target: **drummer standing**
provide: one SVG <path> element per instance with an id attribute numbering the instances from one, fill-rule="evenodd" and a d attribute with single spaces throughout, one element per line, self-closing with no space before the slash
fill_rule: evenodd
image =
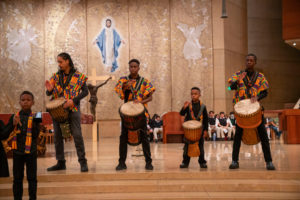
<path id="1" fill-rule="evenodd" d="M 151 83 L 151 82 L 144 78 L 138 75 L 140 68 L 140 64 L 139 60 L 135 59 L 131 59 L 129 62 L 129 66 L 130 76 L 125 76 L 120 78 L 114 90 L 125 103 L 129 101 L 133 101 L 137 103 L 141 103 L 145 106 L 146 110 L 146 117 L 149 118 L 149 115 L 147 109 L 147 103 L 152 101 L 152 95 L 155 91 L 155 87 Z M 119 152 L 119 163 L 115 170 L 123 170 L 128 168 L 125 163 L 127 155 L 127 151 L 128 131 L 122 123 L 122 128 L 120 137 Z M 149 142 L 147 138 L 147 123 L 145 120 L 144 126 L 140 132 L 140 136 L 146 163 L 145 168 L 148 170 L 153 170 L 151 155 Z"/>
<path id="2" fill-rule="evenodd" d="M 80 122 L 81 122 L 80 104 L 80 100 L 88 95 L 88 89 L 86 84 L 87 78 L 85 75 L 76 70 L 69 54 L 65 53 L 60 53 L 57 57 L 57 61 L 60 69 L 51 78 L 49 82 L 48 79 L 45 83 L 46 89 L 47 89 L 46 94 L 54 99 L 61 97 L 66 98 L 66 102 L 63 107 L 70 110 L 69 119 L 70 123 L 71 133 L 74 139 L 76 149 L 78 158 L 81 168 L 81 172 L 87 172 L 88 170 L 87 160 L 85 156 L 85 149 L 82 135 Z M 63 170 L 66 169 L 64 151 L 64 143 L 62 134 L 59 123 L 53 119 L 54 133 L 54 139 L 56 156 L 57 164 L 47 169 L 49 171 Z"/>
<path id="3" fill-rule="evenodd" d="M 180 115 L 185 116 L 185 120 L 183 121 L 195 120 L 202 121 L 202 134 L 200 139 L 198 143 L 199 144 L 200 154 L 198 161 L 200 165 L 201 168 L 207 168 L 206 161 L 204 158 L 205 153 L 204 150 L 204 141 L 203 136 L 206 131 L 206 135 L 207 134 L 208 128 L 208 116 L 206 107 L 200 100 L 201 92 L 199 88 L 194 86 L 191 90 L 191 97 L 192 101 L 191 102 L 187 101 L 185 102 L 183 107 L 180 112 Z M 188 155 L 188 145 L 189 145 L 187 141 L 185 141 L 184 149 L 183 154 L 183 160 L 181 166 L 180 164 L 180 168 L 188 168 L 190 160 L 190 158 Z"/>
<path id="4" fill-rule="evenodd" d="M 232 75 L 232 76 L 228 81 L 230 85 L 229 88 L 231 90 L 236 90 L 233 99 L 233 103 L 234 105 L 241 100 L 246 99 L 251 99 L 252 103 L 259 101 L 267 96 L 269 87 L 268 82 L 263 74 L 254 70 L 254 67 L 256 63 L 257 59 L 256 55 L 252 54 L 248 54 L 246 57 L 246 69 L 239 71 Z M 266 168 L 269 170 L 276 170 L 273 164 L 271 155 L 269 142 L 266 130 L 262 119 L 262 123 L 257 127 L 259 138 L 260 138 L 266 164 Z M 243 133 L 243 129 L 236 124 L 236 133 L 234 139 L 232 157 L 232 162 L 229 168 L 231 169 L 235 169 L 239 168 L 239 152 Z"/>

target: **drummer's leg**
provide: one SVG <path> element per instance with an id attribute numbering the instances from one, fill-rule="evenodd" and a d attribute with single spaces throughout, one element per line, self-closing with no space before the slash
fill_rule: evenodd
<path id="1" fill-rule="evenodd" d="M 258 129 L 258 134 L 260 138 L 263 152 L 264 153 L 264 157 L 266 162 L 271 162 L 272 160 L 270 149 L 270 146 L 268 137 L 267 132 L 265 128 L 264 123 L 262 123 L 258 126 L 257 131 Z"/>
<path id="2" fill-rule="evenodd" d="M 128 131 L 123 124 L 122 122 L 121 128 L 122 128 L 120 137 L 119 152 L 119 163 L 124 164 L 125 164 L 125 163 L 127 156 L 127 149 L 128 135 Z"/>
<path id="3" fill-rule="evenodd" d="M 183 159 L 182 164 L 187 165 L 188 166 L 190 161 L 190 157 L 188 155 L 188 145 L 189 144 L 185 143 L 183 149 Z"/>
<path id="4" fill-rule="evenodd" d="M 234 139 L 233 148 L 232 157 L 232 161 L 234 161 L 238 162 L 239 160 L 239 154 L 241 142 L 243 133 L 243 129 L 237 125 L 236 126 L 236 133 Z"/>
<path id="5" fill-rule="evenodd" d="M 58 122 L 56 122 L 53 118 L 52 121 L 53 119 L 54 136 L 55 151 L 56 155 L 56 160 L 65 162 L 64 151 L 64 144 L 61 130 Z"/>
<path id="6" fill-rule="evenodd" d="M 85 157 L 85 148 L 81 130 L 81 115 L 80 111 L 76 112 L 71 112 L 70 115 L 70 121 L 71 133 L 73 137 L 77 153 L 79 163 L 81 164 L 85 164 L 87 161 Z"/>
<path id="7" fill-rule="evenodd" d="M 204 140 L 203 133 L 201 138 L 198 143 L 200 151 L 200 155 L 198 161 L 200 165 L 203 164 L 207 163 L 206 162 L 205 157 L 204 144 Z"/>
<path id="8" fill-rule="evenodd" d="M 150 147 L 149 141 L 147 137 L 147 128 L 146 123 L 144 127 L 143 127 L 142 131 L 140 131 L 141 140 L 143 151 L 145 158 L 145 160 L 147 164 L 151 164 L 152 162 L 151 156 Z"/>

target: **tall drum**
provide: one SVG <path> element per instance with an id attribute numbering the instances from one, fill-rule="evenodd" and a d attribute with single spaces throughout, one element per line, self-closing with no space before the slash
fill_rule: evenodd
<path id="1" fill-rule="evenodd" d="M 191 120 L 184 122 L 183 125 L 182 125 L 184 129 L 184 136 L 188 143 L 188 156 L 191 157 L 198 157 L 200 154 L 200 150 L 198 145 L 199 145 L 198 141 L 200 140 L 202 132 L 202 124 L 200 121 L 195 120 Z"/>
<path id="2" fill-rule="evenodd" d="M 133 145 L 139 145 L 141 142 L 139 133 L 141 130 L 146 124 L 145 108 L 143 104 L 139 103 L 135 103 L 132 101 L 125 103 L 120 107 L 119 112 L 123 124 L 128 130 L 128 144 Z"/>
<path id="3" fill-rule="evenodd" d="M 235 104 L 234 109 L 236 121 L 239 127 L 243 128 L 243 135 L 242 140 L 245 144 L 252 145 L 256 144 L 260 142 L 260 140 L 258 136 L 257 128 L 262 122 L 262 113 L 260 104 L 257 101 L 253 103 L 252 104 L 250 99 L 245 99 Z"/>

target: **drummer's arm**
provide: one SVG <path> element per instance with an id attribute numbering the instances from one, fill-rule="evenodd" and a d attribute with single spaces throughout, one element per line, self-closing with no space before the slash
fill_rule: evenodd
<path id="1" fill-rule="evenodd" d="M 208 115 L 206 107 L 205 107 L 203 111 L 203 122 L 202 123 L 203 131 L 208 131 Z"/>
<path id="2" fill-rule="evenodd" d="M 230 86 L 231 90 L 237 90 L 238 86 L 237 88 L 238 84 L 236 80 L 235 82 L 232 82 Z"/>
<path id="3" fill-rule="evenodd" d="M 6 126 L 3 127 L 1 135 L 1 140 L 7 139 L 12 131 L 13 131 L 14 127 L 13 122 L 14 115 L 12 115 L 9 120 L 9 121 Z"/>
<path id="4" fill-rule="evenodd" d="M 257 100 L 259 101 L 264 98 L 267 97 L 268 93 L 268 90 L 267 89 L 262 91 L 257 95 Z"/>
<path id="5" fill-rule="evenodd" d="M 141 101 L 140 102 L 140 103 L 145 104 L 151 101 L 152 101 L 152 94 L 150 94 L 150 95 Z"/>
<path id="6" fill-rule="evenodd" d="M 78 105 L 81 99 L 82 99 L 88 95 L 88 88 L 85 82 L 81 88 L 81 92 L 75 97 L 73 99 L 74 104 Z"/>

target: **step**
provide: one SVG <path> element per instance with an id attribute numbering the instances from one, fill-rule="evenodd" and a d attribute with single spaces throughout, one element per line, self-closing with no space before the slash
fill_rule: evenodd
<path id="1" fill-rule="evenodd" d="M 134 200 L 138 199 L 149 200 L 157 199 L 162 200 L 215 200 L 256 200 L 260 199 L 285 200 L 295 200 L 300 198 L 300 193 L 296 193 L 262 192 L 250 192 L 252 193 L 246 192 L 162 192 L 158 193 L 152 192 L 140 193 L 105 193 L 83 194 L 67 194 L 59 195 L 55 194 L 47 195 L 38 195 L 38 199 L 49 200 L 94 200 L 98 199 L 113 200 Z M 13 200 L 13 197 L 0 197 L 0 200 Z M 24 195 L 24 199 L 28 199 L 28 197 Z"/>
<path id="2" fill-rule="evenodd" d="M 136 180 L 102 181 L 86 181 L 64 182 L 44 182 L 38 183 L 38 194 L 42 195 L 57 194 L 73 194 L 96 193 L 114 193 L 155 192 L 153 193 L 162 192 L 232 192 L 236 191 L 245 192 L 300 192 L 300 180 L 267 180 L 239 179 L 207 180 Z M 12 183 L 0 184 L 0 196 L 12 196 Z M 24 194 L 27 194 L 27 184 L 24 184 Z"/>

